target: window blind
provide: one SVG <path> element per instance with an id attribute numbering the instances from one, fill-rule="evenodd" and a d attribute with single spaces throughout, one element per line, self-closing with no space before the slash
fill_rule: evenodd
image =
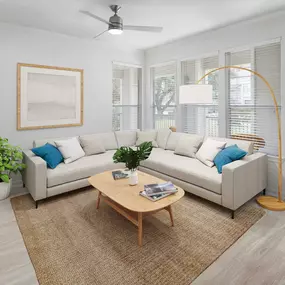
<path id="1" fill-rule="evenodd" d="M 183 105 L 182 110 L 182 130 L 187 133 L 199 134 L 209 136 L 219 136 L 218 109 L 218 92 L 219 88 L 218 83 L 218 72 L 214 72 L 205 78 L 203 81 L 204 84 L 213 84 L 213 105 Z M 218 55 L 213 56 L 195 60 L 182 61 L 181 66 L 181 81 L 182 85 L 192 84 L 196 84 L 199 79 L 204 75 L 219 66 L 218 61 Z"/>
<path id="2" fill-rule="evenodd" d="M 141 118 L 140 112 L 139 95 L 140 94 L 139 87 L 139 82 L 141 73 L 138 68 L 131 67 L 127 66 L 117 65 L 113 65 L 112 95 L 112 102 L 113 106 L 112 117 L 112 126 L 114 131 L 125 130 L 135 130 L 140 128 L 140 124 Z"/>
<path id="3" fill-rule="evenodd" d="M 151 68 L 152 91 L 153 93 L 153 116 L 154 120 L 153 124 L 155 129 L 168 128 L 175 125 L 176 107 L 176 63 L 172 63 L 166 65 L 154 67 Z"/>
<path id="4" fill-rule="evenodd" d="M 254 149 L 273 155 L 277 155 L 278 151 L 278 141 L 277 124 L 274 104 L 268 88 L 261 79 L 249 72 L 237 69 L 231 69 L 227 71 L 228 83 L 228 137 L 237 138 L 254 141 Z M 281 111 L 281 47 L 279 41 L 274 43 L 268 44 L 256 47 L 250 50 L 228 53 L 226 55 L 226 64 L 239 66 L 248 68 L 256 71 L 266 78 L 273 89 L 278 103 L 279 111 Z"/>

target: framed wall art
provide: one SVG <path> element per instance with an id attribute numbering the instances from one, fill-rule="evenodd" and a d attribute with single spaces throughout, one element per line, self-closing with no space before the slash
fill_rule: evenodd
<path id="1" fill-rule="evenodd" d="M 78 126 L 83 125 L 83 69 L 77 69 L 49 66 L 28 64 L 18 63 L 17 76 L 17 104 L 17 129 L 22 130 L 65 127 Z"/>

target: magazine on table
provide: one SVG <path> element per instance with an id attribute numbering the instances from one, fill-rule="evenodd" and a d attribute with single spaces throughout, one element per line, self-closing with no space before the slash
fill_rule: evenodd
<path id="1" fill-rule="evenodd" d="M 140 195 L 154 202 L 166 197 L 173 194 L 173 193 L 157 194 L 158 195 L 148 196 L 145 191 L 140 191 Z"/>
<path id="2" fill-rule="evenodd" d="M 114 179 L 115 180 L 127 178 L 129 177 L 129 172 L 127 171 L 119 170 L 115 170 L 117 171 L 112 171 L 112 175 Z"/>
<path id="3" fill-rule="evenodd" d="M 173 185 L 173 183 L 169 181 L 169 182 L 162 183 L 158 184 L 150 184 L 144 185 L 144 190 L 146 195 L 148 196 L 152 196 L 162 194 L 172 194 L 177 192 L 177 188 Z"/>

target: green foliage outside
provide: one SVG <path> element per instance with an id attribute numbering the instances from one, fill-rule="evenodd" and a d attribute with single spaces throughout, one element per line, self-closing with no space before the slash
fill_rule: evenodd
<path id="1" fill-rule="evenodd" d="M 154 103 L 157 113 L 157 114 L 163 114 L 165 110 L 166 111 L 168 107 L 173 106 L 175 106 L 175 97 L 176 89 L 175 76 L 173 75 L 171 76 L 167 76 L 159 77 L 155 78 L 154 83 Z"/>

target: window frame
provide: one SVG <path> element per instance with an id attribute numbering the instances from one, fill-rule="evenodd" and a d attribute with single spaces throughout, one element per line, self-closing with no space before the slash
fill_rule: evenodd
<path id="1" fill-rule="evenodd" d="M 279 110 L 280 114 L 280 119 L 282 123 L 284 114 L 282 106 L 282 87 L 283 87 L 282 83 L 284 75 L 282 77 L 282 73 L 284 68 L 282 64 L 282 58 L 284 47 L 281 36 L 277 38 L 273 39 L 253 44 L 247 46 L 231 48 L 223 51 L 223 55 L 225 60 L 226 65 L 228 65 L 226 57 L 228 53 L 232 53 L 241 52 L 247 50 L 251 52 L 251 65 L 250 69 L 254 70 L 256 69 L 255 62 L 256 59 L 255 56 L 256 49 L 265 46 L 273 44 L 280 44 L 280 58 L 281 62 L 280 79 L 280 101 L 278 105 Z M 226 117 L 226 137 L 231 139 L 230 126 L 230 111 L 229 96 L 230 96 L 228 83 L 229 81 L 227 69 L 225 69 L 225 91 L 226 103 L 225 107 Z M 256 113 L 256 109 L 260 109 L 265 107 L 274 110 L 275 108 L 274 104 L 266 106 L 256 104 L 256 102 L 253 104 L 247 104 L 241 105 L 249 108 L 252 107 Z M 257 78 L 254 74 L 250 73 L 251 75 L 251 94 L 255 96 L 256 88 L 256 82 Z M 254 130 L 253 134 L 255 134 L 258 127 L 259 119 L 258 123 L 254 123 Z M 275 157 L 277 155 L 267 151 L 264 151 L 267 155 Z M 269 143 L 269 151 L 273 147 Z M 274 122 L 274 125 L 277 125 L 277 122 Z M 281 148 L 284 149 L 284 143 Z M 253 100 L 254 101 L 257 99 L 254 97 Z M 256 121 L 258 120 L 255 118 L 253 119 Z M 278 147 L 276 141 L 276 148 Z M 282 126 L 282 131 L 284 128 Z"/>
<path id="2" fill-rule="evenodd" d="M 175 128 L 177 125 L 177 102 L 178 96 L 177 88 L 178 84 L 177 79 L 178 81 L 177 66 L 177 61 L 168 61 L 166 62 L 160 63 L 149 66 L 150 74 L 150 84 L 151 98 L 152 118 L 152 126 L 155 130 L 156 129 L 155 110 L 156 107 L 154 97 L 154 82 L 155 78 L 159 78 L 169 76 L 174 76 L 175 81 L 174 85 L 175 95 L 174 101 L 174 105 L 168 106 L 174 108 L 174 112 L 173 119 Z M 156 68 L 162 67 L 169 66 L 173 64 L 175 72 L 174 73 L 170 73 L 166 75 L 158 75 L 156 77 L 153 71 Z"/>
<path id="3" fill-rule="evenodd" d="M 216 68 L 220 67 L 219 66 L 219 51 L 215 52 L 207 53 L 202 54 L 202 55 L 184 58 L 179 61 L 180 75 L 180 85 L 184 85 L 185 84 L 183 79 L 182 78 L 183 75 L 182 70 L 182 66 L 183 62 L 191 61 L 194 62 L 198 62 L 198 61 L 202 62 L 202 60 L 213 57 L 217 57 L 217 62 L 218 64 Z M 219 108 L 220 88 L 218 88 L 218 101 L 210 105 L 207 107 L 217 109 L 218 114 L 217 121 L 218 128 L 217 131 L 217 136 L 219 136 L 220 129 L 219 124 L 220 116 L 219 112 Z M 182 104 L 180 110 L 182 114 L 181 116 L 179 129 L 183 132 L 184 132 L 184 127 L 183 118 L 185 113 L 184 108 L 187 106 Z M 199 106 L 204 109 L 205 117 L 202 118 L 204 119 L 206 123 L 206 111 L 207 105 L 195 104 L 197 105 L 192 105 L 192 106 L 197 108 L 197 113 L 202 110 L 198 110 Z M 195 73 L 195 81 L 192 82 L 196 84 L 199 79 L 205 74 L 207 73 L 207 70 L 212 70 L 210 69 L 205 69 L 201 75 L 197 73 L 196 75 Z M 220 74 L 218 70 L 218 79 L 217 83 L 219 86 L 220 82 Z M 199 115 L 198 114 L 195 121 L 199 121 Z M 205 124 L 204 128 L 206 133 L 207 125 L 207 124 Z M 199 126 L 196 127 L 199 128 Z M 178 96 L 179 98 L 179 93 Z"/>
<path id="4" fill-rule="evenodd" d="M 121 104 L 119 105 L 113 104 L 113 96 L 112 99 L 112 130 L 115 131 L 113 128 L 113 108 L 118 107 L 124 108 L 125 107 L 137 107 L 137 128 L 135 129 L 142 129 L 143 119 L 142 105 L 143 96 L 144 72 L 144 68 L 142 65 L 138 64 L 129 63 L 114 61 L 113 60 L 111 64 L 112 72 L 112 85 L 113 87 L 113 79 L 117 77 L 113 77 L 114 66 L 122 66 L 130 68 L 137 68 L 138 70 L 138 104 L 134 105 L 127 105 Z M 122 120 L 123 120 L 122 116 L 120 116 L 120 125 L 122 125 Z M 123 96 L 123 95 L 123 91 L 121 95 L 121 101 Z M 113 88 L 112 87 L 112 92 L 113 92 Z M 122 130 L 121 127 L 120 130 Z"/>

